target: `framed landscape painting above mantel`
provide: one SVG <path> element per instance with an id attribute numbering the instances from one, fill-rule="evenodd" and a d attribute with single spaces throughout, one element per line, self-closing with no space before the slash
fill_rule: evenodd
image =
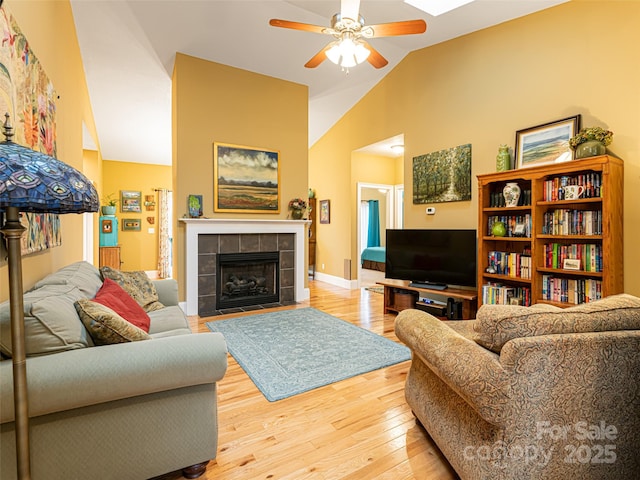
<path id="1" fill-rule="evenodd" d="M 250 147 L 214 142 L 214 212 L 264 213 L 279 213 L 280 182 L 279 173 L 279 152 L 262 148 Z"/>

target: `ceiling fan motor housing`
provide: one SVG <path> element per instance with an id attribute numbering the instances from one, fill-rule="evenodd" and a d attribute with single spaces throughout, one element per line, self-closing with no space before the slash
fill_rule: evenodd
<path id="1" fill-rule="evenodd" d="M 349 18 L 342 18 L 342 15 L 340 13 L 336 13 L 332 18 L 331 25 L 333 29 L 340 33 L 345 31 L 358 32 L 364 27 L 364 19 L 362 15 L 358 15 L 358 19 L 356 20 Z"/>

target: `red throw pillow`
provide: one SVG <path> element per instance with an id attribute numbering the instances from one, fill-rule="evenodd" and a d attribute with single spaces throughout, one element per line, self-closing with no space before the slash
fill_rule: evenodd
<path id="1" fill-rule="evenodd" d="M 102 286 L 93 300 L 94 301 L 108 307 L 114 311 L 127 321 L 148 333 L 150 326 L 150 318 L 140 305 L 119 285 L 114 281 L 106 277 Z"/>

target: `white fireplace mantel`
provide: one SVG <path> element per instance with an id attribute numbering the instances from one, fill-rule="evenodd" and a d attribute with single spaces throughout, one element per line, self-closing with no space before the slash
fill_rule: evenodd
<path id="1" fill-rule="evenodd" d="M 291 233 L 295 234 L 295 298 L 297 302 L 305 300 L 310 297 L 309 289 L 304 286 L 306 272 L 305 263 L 305 243 L 306 239 L 305 230 L 308 220 L 273 220 L 251 219 L 214 219 L 192 218 L 182 218 L 178 220 L 186 224 L 185 258 L 186 262 L 186 315 L 198 315 L 198 236 L 202 234 L 234 234 Z"/>

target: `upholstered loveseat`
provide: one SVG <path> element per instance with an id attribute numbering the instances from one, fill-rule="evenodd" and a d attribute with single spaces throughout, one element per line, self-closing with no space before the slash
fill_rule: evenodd
<path id="1" fill-rule="evenodd" d="M 405 389 L 406 398 L 414 413 L 462 479 L 623 479 L 640 478 L 640 308 L 640 299 L 629 295 L 617 295 L 598 301 L 563 310 L 546 304 L 528 308 L 516 306 L 481 306 L 474 321 L 443 321 L 417 310 L 405 310 L 398 315 L 395 328 L 397 335 L 412 351 L 412 362 Z"/>
<path id="2" fill-rule="evenodd" d="M 147 313 L 149 318 L 148 333 L 136 327 L 120 332 L 98 315 L 80 318 L 78 307 L 102 291 L 103 279 L 100 271 L 86 262 L 78 262 L 61 269 L 38 282 L 24 297 L 30 428 L 31 468 L 33 480 L 116 479 L 145 479 L 183 468 L 192 479 L 202 473 L 207 462 L 217 455 L 217 411 L 216 384 L 224 375 L 227 365 L 227 352 L 224 337 L 215 333 L 192 334 L 187 319 L 178 305 L 177 285 L 174 280 L 153 281 L 147 293 L 153 296 L 153 307 Z M 0 305 L 0 350 L 4 357 L 0 364 L 0 478 L 7 480 L 16 478 L 16 466 L 10 333 L 8 301 Z M 88 311 L 94 302 L 83 306 Z"/>

